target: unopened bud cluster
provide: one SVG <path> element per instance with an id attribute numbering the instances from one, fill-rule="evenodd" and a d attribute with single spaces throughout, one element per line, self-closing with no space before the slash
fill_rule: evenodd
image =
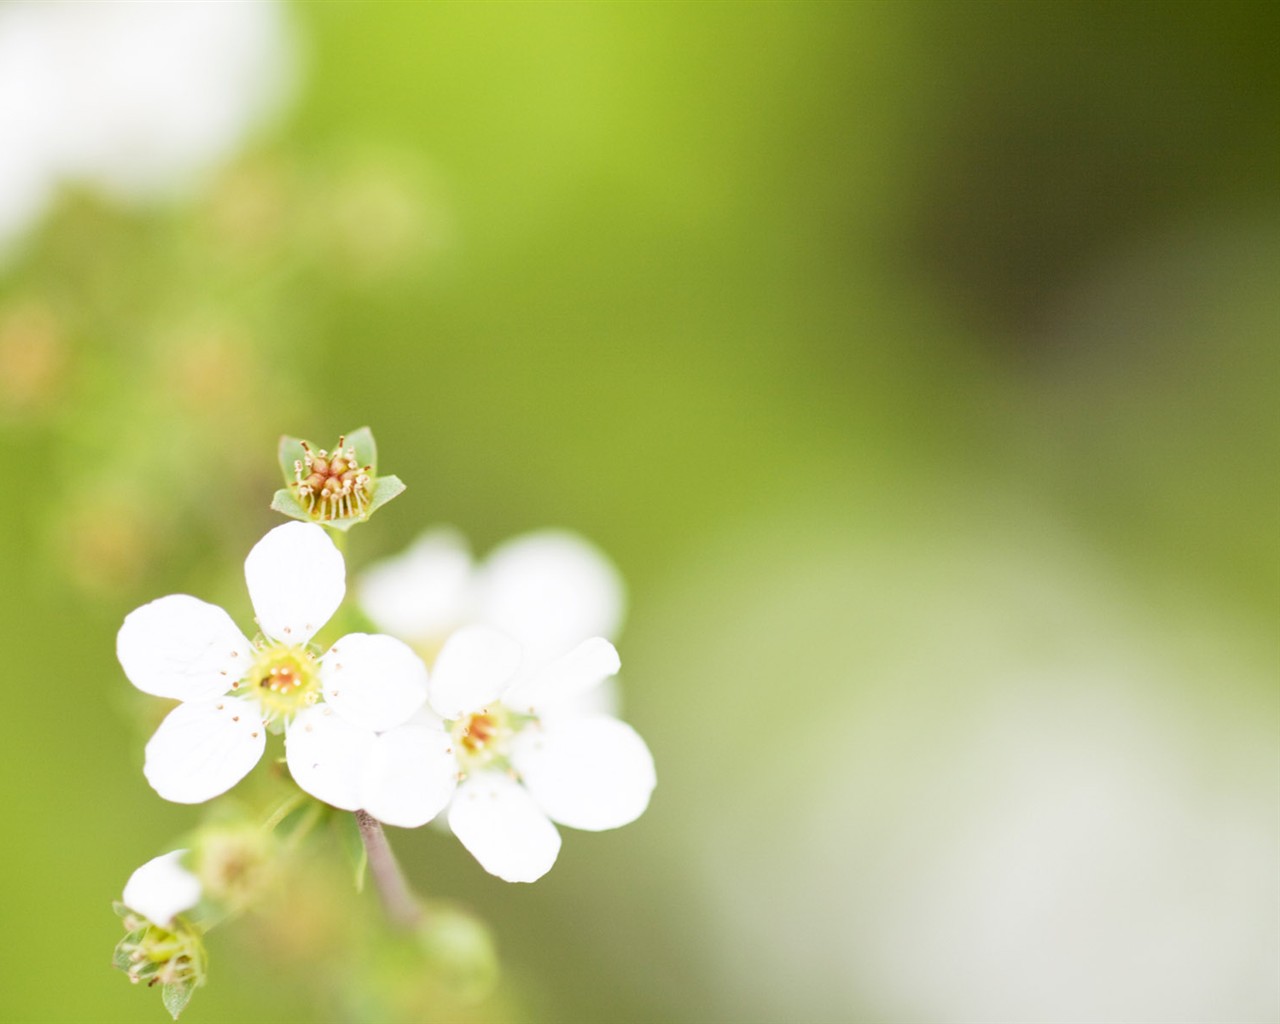
<path id="1" fill-rule="evenodd" d="M 124 914 L 124 926 L 127 933 L 116 948 L 116 964 L 125 970 L 131 983 L 138 984 L 193 987 L 202 984 L 206 973 L 206 954 L 199 932 L 179 918 L 168 928 L 132 912 Z"/>
<path id="2" fill-rule="evenodd" d="M 210 900 L 230 910 L 241 910 L 249 907 L 268 889 L 282 854 L 274 833 L 246 821 L 204 827 L 197 835 L 195 843 L 195 871 L 201 883 L 202 891 Z"/>
<path id="3" fill-rule="evenodd" d="M 340 437 L 332 453 L 325 450 L 313 451 L 305 441 L 301 442 L 305 457 L 294 462 L 295 478 L 294 484 L 299 501 L 313 518 L 324 520 L 364 515 L 368 507 L 372 489 L 372 466 L 360 466 L 353 446 L 347 446 L 345 437 Z"/>

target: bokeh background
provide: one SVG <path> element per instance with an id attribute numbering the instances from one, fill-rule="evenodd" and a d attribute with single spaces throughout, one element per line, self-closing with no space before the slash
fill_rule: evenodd
<path id="1" fill-rule="evenodd" d="M 187 58 L 150 33 L 163 9 L 141 4 L 107 41 L 89 5 L 54 5 L 76 45 L 46 50 L 26 7 L 0 9 L 0 192 L 6 256 L 0 274 L 0 420 L 6 438 L 0 569 L 7 702 L 0 718 L 6 822 L 0 857 L 0 1015 L 11 1021 L 162 1021 L 163 1009 L 108 966 L 120 926 L 109 908 L 131 870 L 197 822 L 199 812 L 156 799 L 139 772 L 147 730 L 113 654 L 123 614 L 161 593 L 193 592 L 246 616 L 242 556 L 269 526 L 278 434 L 322 439 L 368 422 L 408 493 L 351 536 L 353 569 L 400 549 L 431 523 L 455 523 L 481 552 L 519 531 L 554 524 L 584 533 L 611 554 L 629 582 L 631 612 L 622 640 L 625 713 L 654 749 L 660 782 L 647 815 L 617 833 L 567 833 L 557 867 L 533 887 L 487 876 L 447 834 L 389 830 L 415 885 L 473 908 L 493 927 L 505 969 L 498 993 L 456 1015 L 492 1021 L 1274 1021 L 1280 1018 L 1280 430 L 1277 14 L 1264 4 L 437 4 L 252 6 L 234 31 L 199 30 Z M 213 976 L 183 1020 L 332 1021 L 337 1011 L 300 907 L 295 930 L 246 919 L 215 938 Z M 60 127 L 64 155 L 42 179 L 22 146 Z M 54 82 L 95 97 L 82 125 L 54 115 Z M 196 127 L 171 168 L 163 156 L 184 125 Z"/>

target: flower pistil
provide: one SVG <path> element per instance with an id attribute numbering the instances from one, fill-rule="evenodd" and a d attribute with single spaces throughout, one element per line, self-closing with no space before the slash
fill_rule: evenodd
<path id="1" fill-rule="evenodd" d="M 347 446 L 343 435 L 331 453 L 326 450 L 313 451 L 305 440 L 300 442 L 305 455 L 294 462 L 295 478 L 294 483 L 299 501 L 314 519 L 326 520 L 365 515 L 372 492 L 372 467 L 359 465 L 354 446 Z"/>
<path id="2" fill-rule="evenodd" d="M 321 687 L 316 652 L 306 646 L 284 644 L 269 640 L 261 640 L 255 646 L 255 660 L 247 677 L 232 687 L 258 702 L 264 720 L 268 725 L 292 718 L 299 711 L 318 702 L 321 694 Z"/>

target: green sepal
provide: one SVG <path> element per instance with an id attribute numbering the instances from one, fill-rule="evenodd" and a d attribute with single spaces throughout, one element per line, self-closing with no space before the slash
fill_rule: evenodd
<path id="1" fill-rule="evenodd" d="M 162 1001 L 166 1009 L 175 1021 L 190 1001 L 196 985 L 191 979 L 182 981 L 167 983 L 162 986 Z"/>
<path id="2" fill-rule="evenodd" d="M 284 434 L 280 439 L 278 446 L 278 460 L 283 478 L 288 485 L 296 482 L 296 462 L 301 461 L 305 455 L 301 439 Z"/>
<path id="3" fill-rule="evenodd" d="M 395 498 L 405 491 L 406 486 L 395 474 L 375 479 L 369 507 L 366 511 L 366 518 L 382 506 Z"/>
<path id="4" fill-rule="evenodd" d="M 406 489 L 406 485 L 395 475 L 375 479 L 370 502 L 363 515 L 326 519 L 312 519 L 303 513 L 301 518 L 345 533 L 353 526 L 367 521 L 378 508 L 395 498 Z M 274 502 L 272 507 L 276 508 Z"/>
<path id="5" fill-rule="evenodd" d="M 270 508 L 291 518 L 307 522 L 315 521 L 300 504 L 297 499 L 289 488 L 283 488 L 276 491 L 271 502 Z"/>
<path id="6" fill-rule="evenodd" d="M 284 515 L 303 522 L 314 523 L 345 532 L 353 525 L 365 521 L 376 510 L 405 491 L 405 484 L 396 476 L 376 477 L 377 447 L 371 428 L 364 426 L 345 436 L 344 445 L 352 449 L 360 466 L 369 468 L 372 484 L 368 505 L 363 514 L 336 518 L 323 518 L 311 515 L 302 505 L 296 493 L 297 480 L 296 463 L 306 457 L 303 440 L 287 435 L 281 437 L 278 447 L 278 461 L 286 486 L 274 493 L 270 508 Z"/>
<path id="7" fill-rule="evenodd" d="M 369 467 L 371 476 L 376 476 L 377 466 L 377 447 L 372 430 L 367 426 L 363 426 L 345 436 L 345 445 L 354 449 L 358 465 L 362 467 Z"/>
<path id="8" fill-rule="evenodd" d="M 127 972 L 133 964 L 129 952 L 125 947 L 131 943 L 136 943 L 142 932 L 127 933 L 117 944 L 112 954 L 112 964 L 114 968 Z"/>
<path id="9" fill-rule="evenodd" d="M 341 845 L 351 861 L 353 869 L 354 886 L 357 893 L 363 892 L 368 865 L 368 852 L 360 832 L 359 825 L 354 815 L 350 814 L 335 815 L 335 822 Z"/>

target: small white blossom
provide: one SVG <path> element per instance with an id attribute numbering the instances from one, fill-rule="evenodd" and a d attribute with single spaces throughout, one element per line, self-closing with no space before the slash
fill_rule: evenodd
<path id="1" fill-rule="evenodd" d="M 448 527 L 428 530 L 404 553 L 376 564 L 363 574 L 357 587 L 360 604 L 378 627 L 413 644 L 429 661 L 454 631 L 466 625 L 488 625 L 503 631 L 519 643 L 522 654 L 521 674 L 531 673 L 562 656 L 583 641 L 593 637 L 615 638 L 624 618 L 625 594 L 621 577 L 605 555 L 581 537 L 561 530 L 543 530 L 519 536 L 499 546 L 484 561 L 474 561 L 462 536 Z"/>
<path id="2" fill-rule="evenodd" d="M 0 4 L 0 248 L 36 222 L 62 182 L 85 183 L 126 202 L 181 193 L 195 176 L 226 159 L 285 96 L 294 60 L 282 6 L 269 0 L 226 3 L 206 2 L 147 4 L 112 2 L 69 4 L 22 2 Z"/>
<path id="3" fill-rule="evenodd" d="M 428 685 L 428 705 L 409 724 L 381 733 L 373 743 L 364 779 L 372 798 L 365 809 L 385 822 L 410 828 L 423 824 L 447 805 L 449 827 L 486 870 L 508 881 L 535 881 L 551 868 L 559 851 L 560 837 L 552 822 L 591 831 L 616 828 L 635 820 L 647 807 L 656 779 L 652 757 L 645 743 L 630 726 L 611 716 L 587 711 L 580 699 L 618 671 L 619 658 L 611 642 L 599 637 L 586 640 L 559 659 L 533 673 L 521 673 L 521 647 L 513 639 L 490 627 L 472 626 L 456 631 L 441 650 Z"/>
<path id="4" fill-rule="evenodd" d="M 147 604 L 127 616 L 117 638 L 117 655 L 131 683 L 146 693 L 182 701 L 163 721 L 146 747 L 144 774 L 161 797 L 180 803 L 201 803 L 231 788 L 251 770 L 264 753 L 267 731 L 284 732 L 287 763 L 298 786 L 320 800 L 351 811 L 380 795 L 366 793 L 361 774 L 377 733 L 408 722 L 426 701 L 427 668 L 408 646 L 390 636 L 355 633 L 341 637 L 322 655 L 310 642 L 341 604 L 345 593 L 344 559 L 320 526 L 292 522 L 274 529 L 255 545 L 245 562 L 246 581 L 261 634 L 251 643 L 222 609 L 187 595 L 170 595 Z"/>
<path id="5" fill-rule="evenodd" d="M 181 865 L 181 860 L 189 851 L 183 848 L 152 859 L 133 872 L 123 890 L 122 901 L 127 908 L 161 927 L 170 928 L 176 915 L 195 907 L 201 899 L 201 885 L 196 876 Z"/>
<path id="6" fill-rule="evenodd" d="M 153 859 L 134 871 L 124 888 L 122 902 L 115 907 L 121 915 L 126 933 L 116 946 L 113 961 L 116 967 L 125 971 L 132 984 L 162 985 L 162 1000 L 175 1019 L 190 999 L 193 990 L 204 983 L 207 975 L 207 954 L 202 940 L 203 926 L 180 915 L 198 905 L 202 897 L 201 884 L 195 875 L 182 866 L 181 860 L 189 851 L 177 850 Z"/>

